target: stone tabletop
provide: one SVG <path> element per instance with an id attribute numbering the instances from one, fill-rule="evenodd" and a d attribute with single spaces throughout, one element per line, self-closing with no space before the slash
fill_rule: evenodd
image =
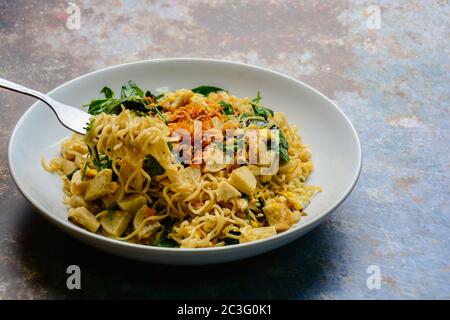
<path id="1" fill-rule="evenodd" d="M 278 250 L 243 261 L 207 267 L 172 267 L 140 263 L 116 257 L 93 249 L 64 234 L 38 214 L 19 192 L 9 173 L 7 161 L 7 144 L 15 123 L 34 100 L 4 91 L 0 92 L 0 215 L 0 299 L 85 298 L 199 298 L 390 299 L 450 298 L 450 87 L 449 0 L 387 1 L 383 0 L 295 1 L 264 0 L 244 1 L 115 1 L 0 0 L 0 76 L 45 92 L 73 78 L 97 69 L 126 62 L 163 57 L 205 57 L 239 61 L 269 68 L 292 76 L 318 89 L 335 101 L 352 120 L 360 136 L 364 157 L 362 174 L 354 191 L 326 222 L 302 238 Z M 66 268 L 72 264 L 80 266 L 82 274 L 82 290 L 68 290 Z M 380 275 L 380 288 L 371 280 Z"/>

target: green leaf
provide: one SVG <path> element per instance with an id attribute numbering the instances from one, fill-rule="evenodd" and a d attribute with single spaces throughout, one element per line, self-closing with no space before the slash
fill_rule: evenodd
<path id="1" fill-rule="evenodd" d="M 237 239 L 231 238 L 225 237 L 227 238 L 224 238 L 225 245 L 234 245 L 239 244 L 239 240 Z"/>
<path id="2" fill-rule="evenodd" d="M 226 90 L 217 87 L 211 86 L 200 86 L 193 89 L 191 90 L 195 93 L 197 93 L 207 96 L 211 93 L 215 92 L 226 91 Z"/>
<path id="3" fill-rule="evenodd" d="M 94 166 L 100 171 L 104 169 L 112 169 L 112 161 L 108 156 L 104 155 L 98 155 L 97 153 L 97 156 L 93 161 Z"/>
<path id="4" fill-rule="evenodd" d="M 156 176 L 161 175 L 165 173 L 165 170 L 155 158 L 151 155 L 147 155 L 145 158 L 145 162 L 147 170 L 148 173 L 152 176 Z"/>
<path id="5" fill-rule="evenodd" d="M 278 153 L 279 153 L 281 159 L 285 161 L 289 161 L 290 159 L 288 152 L 289 146 L 289 144 L 285 135 L 282 129 L 281 129 L 276 125 L 275 125 L 271 127 L 271 130 L 275 129 L 278 130 L 279 134 L 279 143 L 278 147 L 274 150 L 272 150 Z"/>
<path id="6" fill-rule="evenodd" d="M 114 98 L 115 93 L 114 92 L 113 90 L 106 86 L 101 89 L 100 93 L 102 93 L 106 96 L 104 97 L 108 99 Z"/>
<path id="7" fill-rule="evenodd" d="M 72 180 L 73 174 L 80 169 L 75 169 L 74 171 L 67 175 L 65 176 L 70 180 Z"/>
<path id="8" fill-rule="evenodd" d="M 264 198 L 260 197 L 258 199 L 258 204 L 260 209 L 263 209 L 265 206 L 265 202 Z"/>
<path id="9" fill-rule="evenodd" d="M 222 110 L 224 114 L 229 115 L 234 115 L 234 110 L 233 106 L 229 103 L 223 101 L 219 101 L 219 103 L 222 107 Z"/>
<path id="10" fill-rule="evenodd" d="M 254 105 L 253 104 L 253 109 L 256 116 L 260 116 L 265 118 L 265 119 L 269 118 L 269 117 L 274 115 L 273 109 L 272 111 L 271 109 L 265 107 Z"/>
<path id="11" fill-rule="evenodd" d="M 227 237 L 223 239 L 225 240 L 224 241 L 226 245 L 230 245 L 239 244 L 239 240 L 237 239 Z M 240 232 L 232 231 L 229 232 L 229 233 L 236 236 L 240 236 L 241 234 Z"/>
<path id="12" fill-rule="evenodd" d="M 115 113 L 118 109 L 123 100 L 119 99 L 94 99 L 88 104 L 84 105 L 84 107 L 89 107 L 88 112 L 89 114 L 93 115 L 97 115 L 101 113 L 105 113 L 110 114 Z"/>
<path id="13" fill-rule="evenodd" d="M 155 101 L 156 101 L 163 97 L 164 95 L 164 93 L 162 93 L 156 96 L 155 97 Z"/>
<path id="14" fill-rule="evenodd" d="M 86 123 L 86 127 L 84 127 L 84 128 L 87 134 L 90 130 L 91 130 L 93 126 L 94 120 L 92 117 L 88 123 Z"/>
<path id="15" fill-rule="evenodd" d="M 258 105 L 260 102 L 262 98 L 261 99 L 260 91 L 257 91 L 257 94 L 255 98 L 253 100 L 252 98 L 252 103 Z"/>
<path id="16" fill-rule="evenodd" d="M 279 154 L 282 160 L 283 159 L 285 161 L 289 161 L 290 159 L 288 152 L 289 151 L 285 148 L 280 148 L 279 150 Z"/>
<path id="17" fill-rule="evenodd" d="M 82 181 L 85 179 L 86 171 L 88 167 L 88 163 L 87 160 L 83 168 L 81 178 Z"/>
<path id="18" fill-rule="evenodd" d="M 112 221 L 114 212 L 119 209 L 118 205 L 115 203 L 113 204 L 107 209 L 108 214 L 108 218 L 111 222 Z"/>
<path id="19" fill-rule="evenodd" d="M 126 85 L 122 86 L 121 91 L 121 97 L 122 99 L 126 99 L 135 96 L 144 97 L 145 95 L 144 91 L 137 86 L 136 83 L 131 80 L 129 80 Z"/>
<path id="20" fill-rule="evenodd" d="M 174 248 L 179 247 L 178 243 L 171 239 L 164 237 L 162 237 L 162 238 L 156 241 L 151 244 L 152 246 L 161 247 Z"/>
<path id="21" fill-rule="evenodd" d="M 274 115 L 274 111 L 261 105 L 261 99 L 262 99 L 259 91 L 258 90 L 257 95 L 250 103 L 252 105 L 254 113 L 257 116 L 261 116 L 265 118 L 267 121 L 268 117 L 269 117 Z"/>
<path id="22" fill-rule="evenodd" d="M 145 92 L 145 97 L 149 97 L 155 99 L 155 96 L 150 92 L 152 91 L 148 90 Z"/>
<path id="23" fill-rule="evenodd" d="M 162 107 L 158 105 L 156 106 L 151 110 L 167 125 L 168 121 L 168 120 L 164 113 L 161 112 Z"/>

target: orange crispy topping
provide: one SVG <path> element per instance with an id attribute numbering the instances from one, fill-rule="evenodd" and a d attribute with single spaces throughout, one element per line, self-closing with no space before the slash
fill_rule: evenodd
<path id="1" fill-rule="evenodd" d="M 198 103 L 191 103 L 187 105 L 176 109 L 170 117 L 169 122 L 169 128 L 171 132 L 175 131 L 177 129 L 181 128 L 186 130 L 190 132 L 193 137 L 194 125 L 194 120 L 202 121 L 202 129 L 205 130 L 212 128 L 211 118 L 217 117 L 222 120 L 223 116 L 221 112 L 220 113 L 221 107 L 216 105 L 216 108 L 212 110 L 209 110 L 202 105 Z"/>

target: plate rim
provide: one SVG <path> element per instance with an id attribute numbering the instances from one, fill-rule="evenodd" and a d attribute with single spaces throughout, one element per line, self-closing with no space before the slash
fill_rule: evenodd
<path id="1" fill-rule="evenodd" d="M 48 210 L 37 203 L 33 199 L 22 187 L 20 183 L 11 158 L 13 148 L 13 142 L 18 131 L 31 112 L 39 104 L 39 100 L 32 104 L 22 115 L 14 127 L 8 143 L 8 168 L 15 183 L 22 195 L 46 218 L 59 227 L 68 228 L 73 232 L 78 233 L 113 246 L 129 247 L 129 249 L 165 252 L 201 253 L 210 252 L 220 252 L 254 247 L 264 244 L 274 243 L 288 237 L 295 233 L 299 233 L 310 228 L 325 218 L 333 211 L 345 201 L 355 187 L 362 171 L 362 161 L 363 157 L 361 143 L 357 132 L 353 124 L 344 112 L 340 109 L 338 105 L 325 95 L 318 90 L 307 84 L 291 76 L 263 67 L 245 63 L 221 59 L 180 57 L 164 58 L 141 60 L 110 66 L 95 70 L 79 76 L 59 85 L 46 94 L 51 95 L 62 87 L 67 85 L 73 82 L 81 80 L 94 74 L 124 67 L 132 65 L 156 63 L 161 62 L 198 61 L 216 64 L 230 64 L 247 68 L 254 69 L 282 77 L 295 82 L 299 85 L 305 87 L 327 101 L 335 108 L 348 124 L 356 140 L 357 152 L 357 169 L 351 180 L 352 181 L 343 194 L 336 202 L 321 213 L 304 224 L 297 228 L 291 228 L 274 236 L 250 242 L 235 245 L 219 247 L 195 248 L 170 248 L 131 243 L 113 239 L 93 233 L 74 225 L 68 221 L 64 221 L 54 215 Z"/>

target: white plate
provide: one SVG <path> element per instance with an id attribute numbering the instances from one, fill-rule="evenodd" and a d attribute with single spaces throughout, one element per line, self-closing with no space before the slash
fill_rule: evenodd
<path id="1" fill-rule="evenodd" d="M 122 84 L 133 79 L 140 87 L 154 91 L 159 87 L 178 88 L 193 88 L 203 84 L 216 86 L 226 89 L 238 97 L 253 97 L 259 89 L 262 95 L 263 103 L 277 111 L 286 113 L 289 123 L 298 125 L 304 143 L 311 145 L 315 170 L 308 180 L 308 184 L 321 186 L 324 190 L 316 196 L 307 210 L 309 215 L 288 231 L 264 240 L 231 246 L 214 248 L 188 249 L 151 247 L 112 240 L 86 231 L 70 223 L 67 218 L 67 209 L 63 202 L 62 180 L 57 176 L 44 171 L 39 161 L 43 156 L 48 160 L 58 154 L 61 141 L 72 133 L 59 123 L 50 109 L 41 102 L 33 104 L 17 123 L 10 140 L 9 149 L 9 165 L 14 180 L 25 197 L 50 221 L 68 233 L 88 244 L 114 254 L 143 261 L 182 265 L 218 263 L 250 257 L 279 247 L 301 236 L 316 226 L 348 196 L 357 181 L 361 167 L 361 148 L 358 136 L 350 121 L 335 104 L 319 92 L 303 83 L 292 78 L 266 69 L 232 62 L 202 59 L 187 59 L 163 59 L 139 62 L 111 67 L 91 73 L 68 82 L 50 92 L 51 96 L 64 103 L 75 106 L 80 106 L 95 97 L 100 97 L 99 90 L 106 84 L 118 93 Z"/>

